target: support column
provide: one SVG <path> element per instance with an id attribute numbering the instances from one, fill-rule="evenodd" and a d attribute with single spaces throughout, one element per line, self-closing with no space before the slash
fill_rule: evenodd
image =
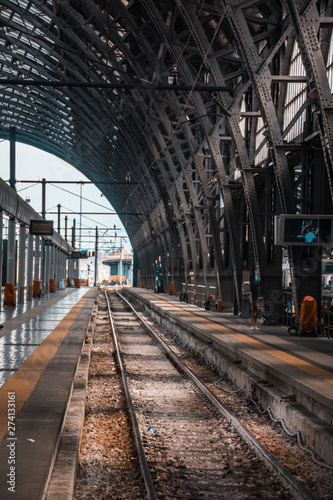
<path id="1" fill-rule="evenodd" d="M 75 259 L 73 261 L 74 278 L 74 286 L 76 286 L 76 281 L 78 277 L 78 261 L 79 260 Z"/>
<path id="2" fill-rule="evenodd" d="M 16 269 L 15 254 L 15 235 L 16 223 L 14 217 L 10 217 L 8 221 L 8 233 L 7 256 L 7 282 L 13 283 L 14 288 L 16 284 L 15 267 Z"/>
<path id="3" fill-rule="evenodd" d="M 59 250 L 59 281 L 60 279 L 64 280 L 66 279 L 66 275 L 65 260 L 65 255 L 63 251 L 61 250 Z"/>
<path id="4" fill-rule="evenodd" d="M 59 290 L 59 251 L 58 247 L 54 247 L 54 273 L 56 290 Z"/>
<path id="5" fill-rule="evenodd" d="M 44 277 L 44 294 L 49 293 L 49 280 L 50 258 L 50 248 L 49 246 L 45 246 L 45 239 L 44 241 L 45 250 L 45 254 Z"/>
<path id="6" fill-rule="evenodd" d="M 50 245 L 50 271 L 49 278 L 54 279 L 55 275 L 54 261 L 55 255 L 55 248 L 53 244 L 51 247 Z"/>
<path id="7" fill-rule="evenodd" d="M 19 262 L 18 285 L 18 303 L 23 304 L 24 302 L 24 294 L 25 274 L 25 266 L 26 250 L 25 246 L 26 234 L 26 228 L 24 224 L 20 224 L 19 237 Z"/>
<path id="8" fill-rule="evenodd" d="M 68 256 L 65 254 L 63 254 L 63 276 L 66 281 L 66 285 L 67 284 L 67 280 L 69 276 L 69 263 Z"/>
<path id="9" fill-rule="evenodd" d="M 32 234 L 28 234 L 28 241 L 27 262 L 27 300 L 32 300 L 32 295 L 33 273 L 33 246 L 34 238 Z"/>
<path id="10" fill-rule="evenodd" d="M 64 279 L 63 278 L 62 271 L 62 250 L 59 248 L 57 248 L 57 286 L 58 288 L 56 289 L 60 290 L 60 280 Z"/>
<path id="11" fill-rule="evenodd" d="M 40 256 L 41 262 L 41 274 L 40 278 L 42 285 L 42 294 L 46 293 L 45 288 L 45 284 L 46 276 L 45 278 L 46 262 L 46 253 L 45 240 L 43 237 L 41 240 L 41 258 Z"/>
<path id="12" fill-rule="evenodd" d="M 34 269 L 34 278 L 35 280 L 39 280 L 40 262 L 40 239 L 38 235 L 36 235 L 35 238 L 35 250 Z"/>
<path id="13" fill-rule="evenodd" d="M 8 233 L 7 256 L 7 282 L 11 282 L 15 288 L 16 285 L 16 264 L 15 241 L 15 233 L 16 225 L 14 217 L 10 217 L 8 223 Z M 16 130 L 14 126 L 10 126 L 10 135 L 9 139 L 10 141 L 10 178 L 9 180 L 10 186 L 15 192 L 16 176 Z"/>
<path id="14" fill-rule="evenodd" d="M 54 279 L 54 252 L 55 248 L 54 245 L 48 247 L 49 249 L 49 277 L 48 282 L 49 286 L 49 290 L 53 291 L 52 287 L 50 287 L 50 279 Z"/>
<path id="15" fill-rule="evenodd" d="M 72 279 L 73 281 L 74 279 L 74 259 L 71 259 L 71 257 L 68 261 L 68 278 L 71 284 Z"/>

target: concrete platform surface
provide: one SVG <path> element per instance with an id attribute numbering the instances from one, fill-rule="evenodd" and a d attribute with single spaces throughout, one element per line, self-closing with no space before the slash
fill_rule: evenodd
<path id="1" fill-rule="evenodd" d="M 276 419 L 283 420 L 290 432 L 301 431 L 305 444 L 327 463 L 333 466 L 333 341 L 323 337 L 306 336 L 300 337 L 290 335 L 286 327 L 280 326 L 266 326 L 258 321 L 259 330 L 250 330 L 250 319 L 239 318 L 230 313 L 220 313 L 209 311 L 180 301 L 177 297 L 138 288 L 126 288 L 122 291 L 129 297 L 134 297 L 146 304 L 148 309 L 168 327 L 172 333 L 180 336 L 181 342 L 195 351 L 200 352 L 211 365 L 219 368 L 221 373 L 226 373 L 240 387 L 244 388 L 249 395 L 255 395 L 264 411 L 269 409 Z"/>

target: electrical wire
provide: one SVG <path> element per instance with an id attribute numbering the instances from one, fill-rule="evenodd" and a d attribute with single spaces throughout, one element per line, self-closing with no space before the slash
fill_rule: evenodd
<path id="1" fill-rule="evenodd" d="M 54 187 L 55 187 L 70 194 L 84 200 L 96 205 L 110 211 L 111 209 L 94 201 L 92 201 L 92 200 L 79 195 L 57 185 L 52 183 L 48 183 L 51 185 Z M 112 214 L 116 215 L 116 212 L 110 212 L 110 214 Z M 113 208 L 112 210 L 114 210 Z"/>
<path id="2" fill-rule="evenodd" d="M 97 221 L 91 218 L 86 216 L 87 215 L 82 215 L 84 218 L 90 221 L 103 226 L 107 228 L 109 228 L 109 226 L 100 222 Z M 64 209 L 70 211 L 68 212 L 76 213 L 75 211 L 66 207 L 63 207 Z"/>
<path id="3" fill-rule="evenodd" d="M 17 190 L 17 192 L 21 192 L 27 189 L 37 186 L 39 183 L 35 183 L 33 184 L 28 186 L 21 189 Z"/>

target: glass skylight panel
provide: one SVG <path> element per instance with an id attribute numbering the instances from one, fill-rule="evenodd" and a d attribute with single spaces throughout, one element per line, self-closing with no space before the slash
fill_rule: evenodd
<path id="1" fill-rule="evenodd" d="M 292 82 L 287 84 L 287 92 L 284 113 L 284 130 L 285 130 L 300 110 L 307 97 L 306 92 L 307 83 Z M 294 76 L 305 76 L 306 74 L 299 49 L 298 45 L 295 41 L 289 75 Z M 293 125 L 290 131 L 285 135 L 285 140 L 290 141 L 299 136 L 303 131 L 303 126 L 306 116 L 306 111 L 304 110 L 301 115 Z"/>

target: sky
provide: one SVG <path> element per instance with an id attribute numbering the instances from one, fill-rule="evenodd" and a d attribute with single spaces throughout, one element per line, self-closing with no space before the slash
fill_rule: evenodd
<path id="1" fill-rule="evenodd" d="M 48 181 L 88 181 L 88 179 L 75 168 L 61 159 L 55 156 L 30 146 L 16 142 L 16 189 L 19 195 L 25 200 L 29 198 L 29 203 L 37 213 L 41 213 L 42 207 L 42 183 L 36 183 L 44 178 Z M 82 189 L 82 212 L 102 212 L 107 215 L 82 215 L 81 244 L 81 249 L 95 250 L 95 228 L 98 226 L 100 248 L 108 250 L 115 244 L 119 246 L 121 241 L 124 248 L 131 250 L 131 246 L 124 228 L 120 221 L 119 217 L 110 213 L 114 211 L 106 198 L 101 196 L 100 190 L 94 184 L 83 184 Z M 54 220 L 54 229 L 58 227 L 57 205 L 61 204 L 61 212 L 80 212 L 80 184 L 50 184 L 46 183 L 46 220 Z M 0 141 L 0 177 L 8 182 L 10 169 L 9 164 L 9 141 Z M 80 230 L 80 214 L 66 214 L 68 218 L 67 227 L 67 239 L 71 244 L 71 229 L 74 217 L 76 221 L 76 234 L 77 246 L 79 246 Z M 65 237 L 65 214 L 61 214 L 61 236 Z M 115 224 L 117 229 L 109 232 L 102 236 L 108 228 L 113 228 Z M 18 181 L 33 180 L 35 183 L 29 184 Z M 117 239 L 113 238 L 117 232 Z M 47 212 L 57 212 L 53 214 Z"/>

